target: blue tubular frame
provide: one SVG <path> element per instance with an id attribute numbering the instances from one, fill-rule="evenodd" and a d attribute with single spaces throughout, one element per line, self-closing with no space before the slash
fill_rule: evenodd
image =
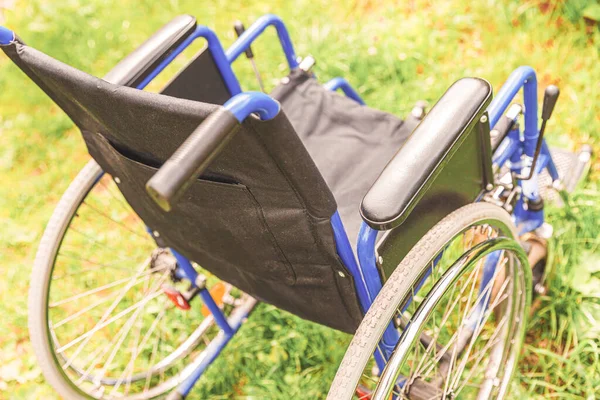
<path id="1" fill-rule="evenodd" d="M 353 89 L 347 80 L 341 77 L 337 77 L 332 79 L 323 85 L 324 88 L 331 91 L 335 91 L 341 89 L 344 94 L 348 97 L 354 100 L 361 105 L 365 105 L 365 103 L 358 93 Z"/>
<path id="2" fill-rule="evenodd" d="M 269 120 L 275 117 L 280 112 L 280 104 L 275 100 L 269 96 L 261 92 L 244 92 L 233 97 L 224 104 L 224 108 L 231 112 L 241 124 L 250 114 L 255 113 L 259 115 L 262 120 Z"/>
<path id="3" fill-rule="evenodd" d="M 15 33 L 12 31 L 4 27 L 0 26 L 0 45 L 7 45 L 14 41 L 16 37 Z"/>
<path id="4" fill-rule="evenodd" d="M 490 120 L 490 126 L 494 126 L 498 121 L 510 104 L 517 93 L 523 88 L 525 111 L 524 151 L 527 156 L 533 157 L 539 135 L 538 126 L 537 81 L 535 71 L 530 67 L 526 66 L 522 66 L 513 71 L 506 82 L 492 101 L 488 109 Z"/>
<path id="5" fill-rule="evenodd" d="M 378 274 L 377 270 L 371 271 L 367 270 L 362 265 L 359 267 L 339 213 L 336 211 L 332 217 L 331 222 L 338 255 L 353 277 L 358 298 L 363 312 L 366 313 L 371 305 L 374 298 L 369 290 L 365 280 L 365 272 L 371 276 L 375 273 Z M 378 284 L 381 285 L 380 279 Z"/>
<path id="6" fill-rule="evenodd" d="M 239 94 L 242 90 L 238 81 L 225 54 L 225 52 L 216 34 L 210 29 L 205 26 L 199 25 L 193 33 L 188 37 L 158 65 L 156 69 L 143 80 L 137 88 L 142 90 L 182 52 L 198 38 L 202 38 L 206 39 L 209 50 L 223 78 L 225 85 L 232 96 Z"/>
<path id="7" fill-rule="evenodd" d="M 289 66 L 291 70 L 295 69 L 299 66 L 297 59 L 288 31 L 283 22 L 278 16 L 272 14 L 268 14 L 261 17 L 245 31 L 227 51 L 226 56 L 229 63 L 233 63 L 252 43 L 256 38 L 262 34 L 267 27 L 272 26 L 276 29 L 278 37 Z"/>

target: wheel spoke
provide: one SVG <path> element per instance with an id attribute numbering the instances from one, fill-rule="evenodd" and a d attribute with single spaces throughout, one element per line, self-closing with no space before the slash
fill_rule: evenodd
<path id="1" fill-rule="evenodd" d="M 56 350 L 56 352 L 60 354 L 65 350 L 77 343 L 82 342 L 71 357 L 64 368 L 68 368 L 71 362 L 75 360 L 77 356 L 93 335 L 96 332 L 106 325 L 104 323 L 112 312 L 118 305 L 130 289 L 132 288 L 146 266 L 144 262 L 138 269 L 135 274 L 121 291 L 119 295 L 105 312 L 100 320 L 92 330 Z M 114 317 L 111 318 L 111 322 L 119 318 Z"/>
<path id="2" fill-rule="evenodd" d="M 135 320 L 145 305 L 151 300 L 157 297 L 162 293 L 157 290 L 166 277 L 166 272 L 152 290 L 144 299 L 128 308 L 114 317 L 105 322 L 103 326 L 96 326 L 94 329 L 100 330 L 111 323 L 133 311 L 134 313 L 121 327 L 111 341 L 107 342 L 100 352 L 95 355 L 90 362 L 90 356 L 83 365 L 84 369 L 86 365 L 90 365 L 88 369 L 82 377 L 80 377 L 80 382 L 86 379 L 96 365 L 108 352 L 112 348 L 114 354 L 119 349 L 120 344 L 125 338 L 131 327 L 129 324 L 135 322 Z M 84 336 L 91 337 L 95 332 L 92 330 L 81 336 L 77 340 Z M 102 378 L 95 377 L 95 381 L 99 382 Z M 110 361 L 104 363 L 105 368 Z M 115 357 L 112 354 L 109 360 Z M 117 341 L 117 345 L 113 344 Z M 128 313 L 124 314 L 125 310 Z"/>
<path id="3" fill-rule="evenodd" d="M 124 310 L 120 312 L 112 318 L 105 319 L 101 319 L 102 322 L 98 324 L 92 329 L 84 334 L 79 336 L 73 340 L 62 346 L 55 351 L 58 353 L 62 353 L 66 350 L 78 343 L 84 340 L 89 338 L 98 331 L 110 324 L 114 322 L 122 317 L 127 315 L 132 312 L 137 311 L 141 308 L 145 306 L 147 302 L 163 294 L 157 291 L 150 296 L 143 299 L 128 307 Z M 113 307 L 111 311 L 114 309 Z"/>
<path id="4" fill-rule="evenodd" d="M 93 206 L 87 202 L 84 201 L 83 203 L 92 210 L 96 212 L 98 214 L 113 222 L 114 223 L 130 233 L 146 240 L 146 236 L 144 236 L 134 231 L 126 225 L 124 223 L 117 221 L 108 215 L 104 212 Z"/>
<path id="5" fill-rule="evenodd" d="M 113 282 L 75 295 L 68 298 L 57 301 L 49 304 L 49 308 L 54 308 L 61 305 L 77 300 L 79 300 L 85 297 L 102 291 L 108 289 L 127 283 L 131 283 L 132 278 L 127 277 Z M 138 279 L 131 285 L 134 286 L 143 282 L 142 278 L 146 278 L 156 272 L 163 270 L 165 267 L 154 269 L 143 272 L 141 271 L 144 267 L 148 266 L 150 262 L 150 258 L 147 258 L 145 262 L 141 266 L 136 274 L 135 278 Z"/>
<path id="6" fill-rule="evenodd" d="M 496 306 L 506 299 L 508 295 L 501 295 L 496 298 L 493 305 L 491 306 L 482 319 L 482 323 L 478 326 L 476 330 L 473 334 L 469 346 L 467 350 L 463 356 L 463 361 L 456 372 L 455 376 L 453 379 L 453 387 L 458 384 L 458 381 L 464 370 L 469 359 L 469 355 L 476 340 L 485 325 L 485 323 L 491 315 Z M 508 277 L 503 285 L 502 293 L 509 283 L 510 279 Z M 497 327 L 495 333 L 499 332 Z M 490 290 L 491 293 L 491 287 Z"/>
<path id="7" fill-rule="evenodd" d="M 460 301 L 468 287 L 468 283 L 472 280 L 476 271 L 473 270 L 460 290 L 454 301 L 452 302 L 450 307 L 445 310 L 444 316 L 436 337 L 441 333 L 442 326 L 446 324 L 452 313 Z M 449 340 L 447 344 L 443 348 L 440 352 L 440 356 L 434 359 L 431 366 L 424 365 L 423 368 L 427 367 L 428 368 L 425 374 L 419 374 L 424 376 L 428 376 L 435 367 L 438 362 L 442 359 L 458 337 L 459 332 L 456 332 Z M 451 293 L 453 294 L 455 289 L 458 285 L 454 285 Z M 460 312 L 460 307 L 458 309 Z"/>

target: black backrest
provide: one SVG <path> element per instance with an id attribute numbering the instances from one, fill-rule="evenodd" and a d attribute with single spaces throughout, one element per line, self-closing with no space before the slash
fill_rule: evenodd
<path id="1" fill-rule="evenodd" d="M 90 154 L 105 171 L 118 178 L 120 191 L 150 229 L 158 231 L 162 240 L 213 273 L 252 295 L 306 318 L 349 332 L 355 331 L 361 317 L 351 277 L 337 257 L 330 220 L 337 207 L 334 198 L 314 163 L 283 112 L 268 122 L 248 117 L 237 134 L 200 179 L 195 182 L 170 213 L 163 212 L 147 194 L 143 187 L 159 166 L 169 158 L 193 130 L 219 106 L 114 85 L 68 66 L 40 52 L 15 41 L 1 49 L 64 110 L 81 130 Z"/>

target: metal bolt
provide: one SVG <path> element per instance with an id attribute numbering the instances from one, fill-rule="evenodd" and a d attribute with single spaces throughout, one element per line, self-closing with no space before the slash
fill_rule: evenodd
<path id="1" fill-rule="evenodd" d="M 383 257 L 381 256 L 379 256 L 378 259 L 379 264 L 383 264 Z"/>
<path id="2" fill-rule="evenodd" d="M 372 372 L 371 370 L 372 376 L 379 376 L 380 374 L 379 368 L 375 365 L 372 368 Z"/>
<path id="3" fill-rule="evenodd" d="M 486 123 L 488 119 L 486 115 L 483 115 L 480 120 L 481 123 Z"/>
<path id="4" fill-rule="evenodd" d="M 159 232 L 155 230 L 155 231 L 152 232 L 153 236 L 158 238 L 159 236 L 160 238 L 160 234 Z"/>
<path id="5" fill-rule="evenodd" d="M 198 288 L 203 289 L 206 287 L 207 278 L 203 275 L 199 274 L 196 279 L 194 283 Z"/>
<path id="6" fill-rule="evenodd" d="M 343 278 L 345 278 L 345 275 L 342 271 L 338 271 L 338 275 Z"/>
<path id="7" fill-rule="evenodd" d="M 284 84 L 288 84 L 290 82 L 290 78 L 286 76 L 287 77 L 283 77 L 281 80 L 281 83 Z"/>
<path id="8" fill-rule="evenodd" d="M 493 188 L 493 184 L 489 183 L 486 186 L 486 190 L 489 191 L 491 191 Z"/>
<path id="9" fill-rule="evenodd" d="M 120 178 L 116 177 L 114 177 L 114 181 L 118 184 L 122 183 L 121 182 Z"/>
<path id="10" fill-rule="evenodd" d="M 535 292 L 539 295 L 544 295 L 547 293 L 547 289 L 543 284 L 539 283 L 537 283 L 534 288 Z"/>
<path id="11" fill-rule="evenodd" d="M 316 63 L 316 60 L 310 55 L 309 55 L 303 59 L 299 62 L 299 68 L 305 72 L 309 72 Z"/>

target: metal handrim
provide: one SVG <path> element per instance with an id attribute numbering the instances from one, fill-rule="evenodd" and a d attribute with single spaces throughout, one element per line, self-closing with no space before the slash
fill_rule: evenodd
<path id="1" fill-rule="evenodd" d="M 425 323 L 431 316 L 436 306 L 448 289 L 457 282 L 459 278 L 484 257 L 492 252 L 500 250 L 509 251 L 516 256 L 518 262 L 522 267 L 519 275 L 522 279 L 521 288 L 515 288 L 512 301 L 517 301 L 517 305 L 521 310 L 526 307 L 529 296 L 527 292 L 530 288 L 530 275 L 522 271 L 527 271 L 527 257 L 520 244 L 513 240 L 505 238 L 497 238 L 481 243 L 466 253 L 450 267 L 432 289 L 420 306 L 413 317 L 412 323 L 404 330 L 399 342 L 385 368 L 378 383 L 372 398 L 374 400 L 380 400 L 389 399 L 397 384 L 402 365 L 406 362 L 412 348 L 420 336 Z M 509 334 L 508 338 L 512 341 L 521 339 L 524 329 L 524 321 L 515 321 L 515 307 L 511 307 L 509 322 L 506 326 L 517 330 L 514 336 Z M 508 364 L 508 370 L 513 371 L 510 364 L 515 362 L 514 350 L 511 354 L 504 354 L 504 359 Z M 503 390 L 510 377 L 505 375 L 502 380 L 501 390 Z M 516 286 L 518 282 L 515 278 L 514 285 Z M 524 315 L 520 311 L 517 315 Z"/>

